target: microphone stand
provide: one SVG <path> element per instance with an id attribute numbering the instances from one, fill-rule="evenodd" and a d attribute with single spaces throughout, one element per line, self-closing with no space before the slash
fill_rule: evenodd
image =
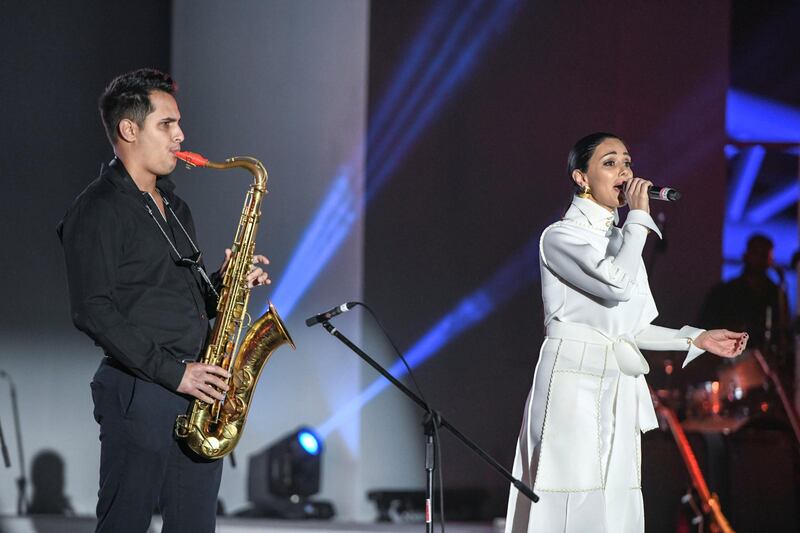
<path id="1" fill-rule="evenodd" d="M 433 533 L 433 472 L 435 468 L 434 460 L 433 441 L 434 424 L 447 429 L 466 446 L 480 457 L 534 503 L 540 499 L 526 484 L 517 479 L 492 457 L 459 431 L 436 411 L 430 410 L 428 405 L 384 368 L 334 327 L 326 320 L 321 323 L 326 331 L 343 343 L 388 380 L 398 389 L 419 406 L 426 411 L 424 423 L 426 440 L 426 459 L 425 463 L 426 477 L 426 533 Z"/>
<path id="2" fill-rule="evenodd" d="M 13 416 L 17 443 L 20 467 L 20 476 L 16 479 L 18 492 L 17 513 L 20 516 L 26 514 L 28 505 L 26 494 L 26 487 L 27 483 L 23 447 L 20 426 L 20 422 L 16 391 L 13 381 L 8 373 L 0 370 L 0 376 L 5 378 L 9 382 L 10 391 L 12 412 Z"/>
<path id="3" fill-rule="evenodd" d="M 772 381 L 783 407 L 795 437 L 798 444 L 800 444 L 800 423 L 796 412 L 782 385 L 780 377 L 769 364 L 763 353 L 757 348 L 752 352 L 762 371 Z"/>
<path id="4" fill-rule="evenodd" d="M 2 448 L 2 454 L 4 463 L 6 468 L 10 468 L 11 464 L 7 447 L 4 437 L 2 428 L 2 424 L 0 420 L 0 448 Z"/>

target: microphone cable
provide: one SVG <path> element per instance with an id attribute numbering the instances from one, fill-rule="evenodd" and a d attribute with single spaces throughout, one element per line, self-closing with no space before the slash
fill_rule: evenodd
<path id="1" fill-rule="evenodd" d="M 439 509 L 441 533 L 445 533 L 445 517 L 444 508 L 443 481 L 441 447 L 441 442 L 438 429 L 439 423 L 439 414 L 431 408 L 418 383 L 409 364 L 404 356 L 381 323 L 376 314 L 367 304 L 359 301 L 353 301 L 354 306 L 360 306 L 367 310 L 371 317 L 404 365 L 417 392 L 425 405 L 427 416 L 430 417 L 434 432 L 434 445 L 437 463 L 436 470 L 438 471 Z"/>

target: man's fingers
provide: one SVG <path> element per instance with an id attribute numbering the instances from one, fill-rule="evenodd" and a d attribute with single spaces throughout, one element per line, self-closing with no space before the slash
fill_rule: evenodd
<path id="1" fill-rule="evenodd" d="M 220 376 L 227 379 L 230 375 L 227 370 L 221 367 L 214 365 L 203 365 L 203 370 L 205 373 L 212 374 Z"/>
<path id="2" fill-rule="evenodd" d="M 257 254 L 253 256 L 253 264 L 262 264 L 266 265 L 270 263 L 267 257 L 263 255 Z"/>
<path id="3" fill-rule="evenodd" d="M 228 248 L 226 248 L 224 252 L 223 266 L 227 265 L 230 259 L 232 254 L 232 250 Z"/>
<path id="4" fill-rule="evenodd" d="M 264 274 L 264 272 L 261 268 L 257 267 L 253 269 L 252 269 L 247 276 L 247 281 L 253 281 L 263 274 Z"/>
<path id="5" fill-rule="evenodd" d="M 217 388 L 223 391 L 228 391 L 230 387 L 225 381 L 217 377 L 209 375 L 205 383 L 212 385 Z"/>
<path id="6" fill-rule="evenodd" d="M 197 388 L 198 390 L 215 399 L 220 401 L 224 399 L 225 395 L 224 393 L 218 390 L 207 383 L 206 383 Z"/>
<path id="7" fill-rule="evenodd" d="M 195 390 L 192 394 L 194 397 L 204 402 L 209 404 L 213 404 L 214 403 L 214 399 L 204 393 L 200 390 L 199 389 L 195 389 Z"/>
<path id="8" fill-rule="evenodd" d="M 253 286 L 258 285 L 271 284 L 268 273 L 264 271 L 260 268 L 254 268 L 248 275 L 246 279 L 248 283 Z"/>

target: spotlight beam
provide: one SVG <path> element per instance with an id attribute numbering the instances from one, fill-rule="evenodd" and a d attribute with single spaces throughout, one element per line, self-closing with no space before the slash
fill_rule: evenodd
<path id="1" fill-rule="evenodd" d="M 272 300 L 278 310 L 279 308 L 284 317 L 288 317 L 303 294 L 325 264 L 320 258 L 320 248 L 338 238 L 341 226 L 350 227 L 347 223 L 355 208 L 354 194 L 350 189 L 347 171 L 342 171 L 332 183 L 326 196 L 288 263 L 280 282 L 273 293 Z"/>
<path id="2" fill-rule="evenodd" d="M 729 195 L 727 218 L 732 221 L 738 221 L 742 218 L 766 153 L 764 147 L 760 145 L 755 145 L 741 150 L 738 163 L 733 173 L 733 178 Z"/>
<path id="3" fill-rule="evenodd" d="M 482 286 L 460 301 L 452 310 L 425 333 L 406 353 L 406 360 L 412 369 L 420 365 L 456 338 L 490 315 L 519 291 L 537 280 L 539 276 L 538 254 L 539 242 L 538 237 L 522 248 L 502 267 L 495 272 Z M 385 390 L 389 383 L 385 378 L 381 377 L 376 379 L 357 396 L 348 402 L 324 422 L 317 427 L 318 433 L 323 439 L 351 417 L 358 413 L 363 406 Z M 406 375 L 407 369 L 399 359 L 390 367 L 389 372 L 399 379 Z"/>
<path id="4" fill-rule="evenodd" d="M 409 84 L 412 89 L 411 93 L 403 99 L 402 107 L 394 114 L 392 123 L 388 125 L 388 131 L 379 131 L 383 124 L 377 123 L 375 129 L 381 135 L 376 135 L 369 140 L 380 139 L 376 146 L 372 141 L 369 145 L 368 157 L 379 160 L 385 156 L 385 152 L 394 148 L 394 139 L 405 129 L 405 125 L 429 88 L 445 67 L 446 63 L 457 50 L 456 46 L 464 36 L 476 15 L 477 10 L 481 3 L 479 0 L 473 0 L 461 14 L 452 26 L 443 43 L 425 71 L 413 85 Z"/>
<path id="5" fill-rule="evenodd" d="M 794 182 L 760 202 L 749 210 L 746 218 L 750 222 L 758 224 L 764 223 L 779 213 L 793 204 L 797 203 L 800 196 L 800 183 Z"/>
<path id="6" fill-rule="evenodd" d="M 518 0 L 500 0 L 496 3 L 473 1 L 467 10 L 469 16 L 464 14 L 457 20 L 465 20 L 463 28 L 459 24 L 456 32 L 450 31 L 444 40 L 445 44 L 422 74 L 423 79 L 433 81 L 444 67 L 448 70 L 442 82 L 434 83 L 433 95 L 418 114 L 414 115 L 412 106 L 407 106 L 402 110 L 403 121 L 398 120 L 394 111 L 396 102 L 412 83 L 414 76 L 420 69 L 420 58 L 435 45 L 436 33 L 446 27 L 456 2 L 439 4 L 420 33 L 421 41 L 412 46 L 407 57 L 387 95 L 379 106 L 375 121 L 367 131 L 371 139 L 381 138 L 393 150 L 386 153 L 389 164 L 380 166 L 377 179 L 371 179 L 367 194 L 375 194 L 405 155 L 408 149 L 441 106 L 445 98 L 450 95 L 456 84 L 464 78 L 481 49 L 486 45 L 489 37 L 498 32 L 502 23 Z M 359 186 L 353 183 L 358 176 L 350 170 L 337 177 L 293 254 L 273 293 L 273 301 L 284 317 L 288 317 L 302 297 L 344 241 L 369 199 L 363 192 L 354 190 Z M 461 39 L 462 29 L 470 30 L 470 43 L 456 57 L 454 65 L 446 66 L 452 55 L 449 42 L 455 47 Z M 467 23 L 475 10 L 484 5 L 492 6 L 493 10 L 485 17 L 477 17 L 483 21 L 480 28 L 471 28 Z M 332 206 L 346 199 L 351 213 L 335 212 Z M 390 117 L 394 120 L 389 129 L 390 134 L 384 134 L 384 128 Z M 325 231 L 336 225 L 341 225 L 343 229 L 329 233 Z M 409 117 L 415 117 L 410 127 L 406 123 Z M 396 142 L 396 132 L 402 132 L 402 138 Z M 368 146 L 371 154 L 374 143 L 370 142 Z M 341 189 L 349 190 L 348 196 Z"/>
<path id="7" fill-rule="evenodd" d="M 438 3 L 422 28 L 417 34 L 405 55 L 405 59 L 397 73 L 389 85 L 389 91 L 381 98 L 380 103 L 371 120 L 370 130 L 376 132 L 382 131 L 388 121 L 393 115 L 392 111 L 404 92 L 413 82 L 413 77 L 425 58 L 429 55 L 436 36 L 443 30 L 448 21 L 452 20 L 456 1 L 445 1 Z"/>
<path id="8" fill-rule="evenodd" d="M 726 111 L 726 126 L 729 136 L 733 139 L 743 142 L 798 143 L 800 139 L 800 109 L 738 90 L 730 88 L 727 94 Z"/>
<path id="9" fill-rule="evenodd" d="M 468 46 L 460 53 L 456 62 L 448 71 L 446 77 L 436 87 L 433 93 L 428 99 L 423 107 L 417 114 L 411 125 L 405 128 L 399 141 L 394 142 L 392 152 L 379 168 L 368 169 L 369 181 L 367 185 L 366 199 L 368 203 L 382 186 L 406 155 L 409 148 L 417 139 L 420 133 L 430 122 L 441 107 L 446 97 L 451 96 L 453 88 L 462 80 L 471 69 L 476 58 L 483 49 L 488 39 L 502 28 L 512 8 L 516 4 L 516 0 L 506 0 L 499 3 L 489 18 L 473 36 Z M 368 154 L 370 160 L 380 160 Z"/>

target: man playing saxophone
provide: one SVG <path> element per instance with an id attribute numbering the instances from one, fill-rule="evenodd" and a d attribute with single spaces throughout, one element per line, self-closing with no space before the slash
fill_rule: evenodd
<path id="1" fill-rule="evenodd" d="M 142 69 L 116 77 L 99 97 L 100 114 L 115 157 L 71 205 L 58 229 L 65 256 L 74 326 L 88 335 L 106 353 L 91 383 L 95 419 L 100 427 L 101 453 L 96 532 L 146 532 L 154 509 L 160 509 L 164 522 L 163 532 L 214 532 L 222 461 L 206 461 L 189 452 L 174 436 L 175 417 L 185 413 L 193 397 L 208 403 L 224 398 L 228 370 L 196 362 L 203 349 L 216 308 L 218 283 L 228 261 L 230 249 L 219 272 L 206 276 L 198 247 L 190 207 L 174 193 L 174 185 L 167 176 L 176 168 L 176 155 L 184 139 L 175 94 L 176 86 L 169 75 L 150 69 Z M 247 278 L 249 287 L 271 283 L 267 273 L 256 265 L 269 263 L 263 255 L 253 256 L 254 267 Z"/>

